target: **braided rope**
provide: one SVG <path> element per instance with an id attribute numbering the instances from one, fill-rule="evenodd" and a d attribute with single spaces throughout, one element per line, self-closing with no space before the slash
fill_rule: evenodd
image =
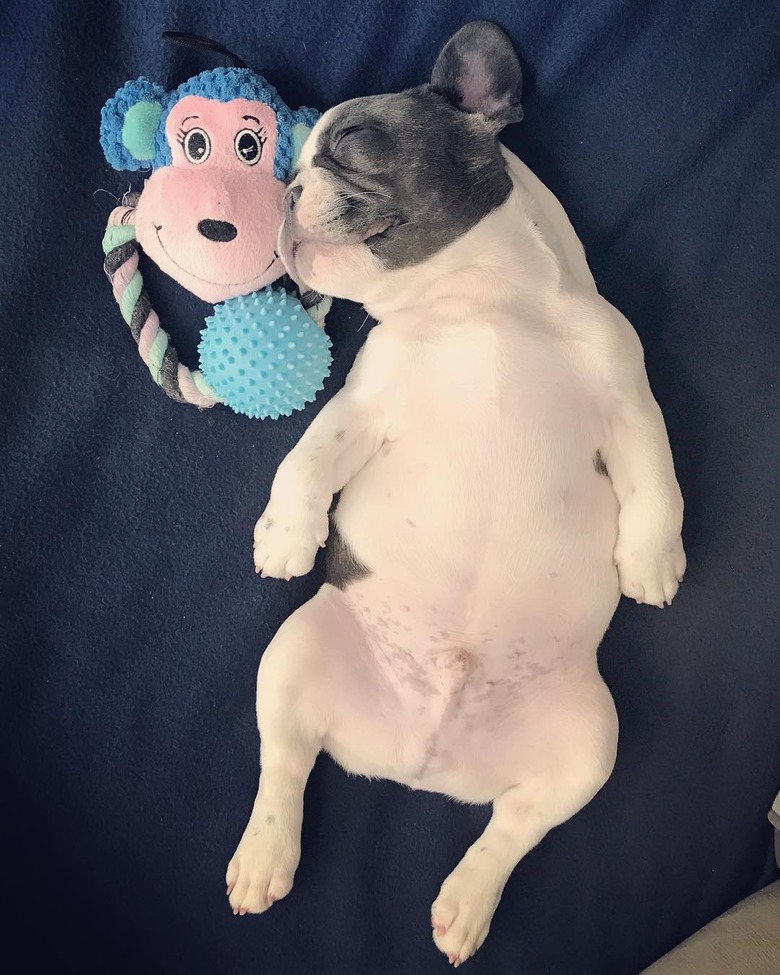
<path id="1" fill-rule="evenodd" d="M 139 267 L 138 247 L 133 220 L 133 216 L 138 194 L 127 194 L 120 205 L 111 212 L 103 239 L 104 269 L 112 285 L 114 296 L 137 344 L 140 356 L 148 368 L 153 380 L 173 399 L 206 409 L 221 401 L 200 370 L 191 370 L 180 362 L 169 336 L 162 328 L 144 287 Z"/>

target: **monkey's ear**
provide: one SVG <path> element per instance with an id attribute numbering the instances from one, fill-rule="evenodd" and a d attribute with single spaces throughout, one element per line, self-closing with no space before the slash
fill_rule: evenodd
<path id="1" fill-rule="evenodd" d="M 292 151 L 288 177 L 296 167 L 302 148 L 314 126 L 320 117 L 320 113 L 314 109 L 302 108 L 292 113 Z"/>
<path id="2" fill-rule="evenodd" d="M 165 107 L 166 93 L 162 87 L 144 78 L 140 78 L 125 83 L 103 107 L 101 113 L 100 143 L 108 163 L 116 170 L 135 170 L 153 167 L 162 163 L 157 138 L 160 120 Z"/>

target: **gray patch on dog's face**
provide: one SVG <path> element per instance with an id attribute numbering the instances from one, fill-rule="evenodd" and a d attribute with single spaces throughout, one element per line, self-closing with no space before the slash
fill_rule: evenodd
<path id="1" fill-rule="evenodd" d="M 333 586 L 341 590 L 346 589 L 349 584 L 371 574 L 371 570 L 357 559 L 350 547 L 341 534 L 332 515 L 330 521 L 330 531 L 326 549 L 326 581 Z"/>
<path id="2" fill-rule="evenodd" d="M 596 450 L 593 461 L 594 468 L 597 474 L 604 476 L 608 476 L 608 471 L 606 463 L 605 463 L 599 450 Z"/>
<path id="3" fill-rule="evenodd" d="M 389 270 L 419 263 L 455 241 L 506 200 L 512 188 L 495 135 L 478 118 L 457 110 L 429 85 L 398 94 L 360 98 L 341 106 L 320 136 L 313 164 L 326 170 L 340 197 L 348 202 L 339 222 L 345 234 L 360 236 L 375 227 L 379 232 L 366 243 Z"/>

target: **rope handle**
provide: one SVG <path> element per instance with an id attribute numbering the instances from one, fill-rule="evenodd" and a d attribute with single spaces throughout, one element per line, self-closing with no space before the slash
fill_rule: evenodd
<path id="1" fill-rule="evenodd" d="M 134 225 L 134 213 L 139 193 L 129 193 L 123 199 L 121 204 L 110 213 L 103 240 L 104 270 L 111 283 L 115 299 L 137 345 L 139 353 L 154 381 L 171 399 L 208 409 L 221 401 L 200 370 L 191 370 L 179 361 L 177 353 L 167 332 L 163 330 L 145 289 L 139 267 L 138 245 Z"/>

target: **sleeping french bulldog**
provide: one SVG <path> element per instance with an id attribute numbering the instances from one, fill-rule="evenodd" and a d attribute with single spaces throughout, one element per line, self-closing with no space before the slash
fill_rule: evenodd
<path id="1" fill-rule="evenodd" d="M 255 532 L 255 564 L 261 575 L 287 579 L 308 573 L 327 538 L 327 583 L 285 622 L 261 659 L 257 694 L 262 770 L 253 812 L 226 875 L 233 913 L 259 913 L 290 892 L 299 858 L 304 786 L 322 748 L 350 772 L 386 778 L 471 803 L 492 803 L 492 818 L 444 882 L 431 911 L 434 943 L 457 966 L 484 942 L 503 888 L 518 861 L 550 831 L 580 810 L 605 783 L 614 765 L 618 727 L 613 701 L 598 672 L 596 651 L 622 594 L 659 607 L 672 601 L 686 566 L 681 535 L 683 508 L 663 418 L 648 385 L 640 342 L 629 322 L 598 293 L 578 239 L 556 197 L 496 139 L 504 125 L 520 120 L 521 70 L 511 44 L 497 27 L 480 21 L 464 27 L 444 46 L 429 83 L 403 93 L 355 99 L 329 110 L 313 129 L 286 195 L 279 251 L 300 286 L 360 302 L 377 320 L 341 392 L 328 403 L 281 465 Z"/>

